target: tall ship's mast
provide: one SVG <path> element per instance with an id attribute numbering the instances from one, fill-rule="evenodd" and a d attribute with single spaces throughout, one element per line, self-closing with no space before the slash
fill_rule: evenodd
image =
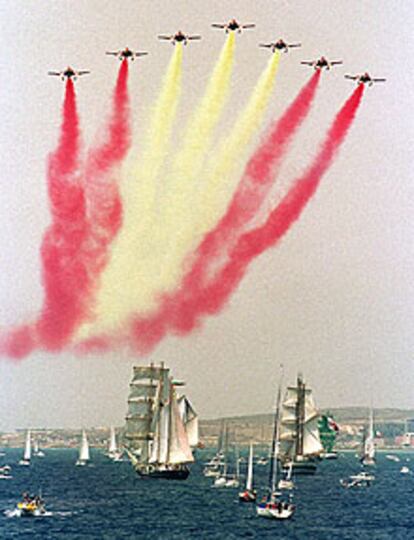
<path id="1" fill-rule="evenodd" d="M 313 400 L 312 390 L 306 385 L 301 375 L 297 376 L 297 385 L 288 387 L 286 393 L 282 406 L 280 422 L 280 449 L 279 453 L 280 459 L 284 466 L 288 467 L 292 466 L 294 473 L 305 474 L 313 474 L 316 470 L 316 465 L 323 448 L 320 439 L 318 426 L 319 412 Z"/>
<path id="2" fill-rule="evenodd" d="M 368 428 L 364 433 L 362 448 L 361 464 L 369 466 L 376 464 L 375 456 L 374 429 L 373 409 L 371 406 L 369 412 Z"/>
<path id="3" fill-rule="evenodd" d="M 188 477 L 189 471 L 187 464 L 194 461 L 191 449 L 192 444 L 196 445 L 198 441 L 198 420 L 196 412 L 185 396 L 178 396 L 175 384 L 167 367 L 151 365 L 149 366 L 134 366 L 128 401 L 128 412 L 126 418 L 125 447 L 134 468 L 139 475 L 143 477 L 174 479 L 184 479 Z"/>

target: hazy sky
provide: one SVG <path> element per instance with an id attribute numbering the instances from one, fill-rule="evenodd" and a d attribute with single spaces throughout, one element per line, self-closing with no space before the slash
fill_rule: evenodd
<path id="1" fill-rule="evenodd" d="M 413 146 L 414 50 L 413 42 L 414 4 L 409 0 L 276 0 L 202 1 L 4 0 L 0 3 L 1 143 L 0 326 L 24 322 L 40 308 L 42 300 L 39 247 L 49 216 L 45 177 L 46 156 L 56 145 L 64 85 L 46 73 L 68 66 L 93 71 L 76 85 L 84 143 L 92 143 L 107 110 L 119 63 L 104 55 L 105 50 L 127 47 L 150 51 L 150 56 L 131 65 L 130 78 L 135 142 L 139 138 L 172 51 L 170 44 L 157 41 L 156 34 L 182 31 L 202 34 L 203 40 L 185 48 L 184 93 L 178 118 L 184 121 L 200 96 L 223 43 L 224 34 L 210 28 L 210 23 L 236 19 L 257 24 L 256 29 L 237 36 L 236 64 L 231 97 L 222 125 L 228 128 L 268 61 L 268 52 L 257 47 L 258 42 L 279 39 L 302 42 L 302 48 L 283 56 L 267 120 L 279 116 L 311 73 L 299 62 L 321 56 L 344 60 L 344 66 L 324 75 L 314 109 L 285 165 L 283 174 L 293 178 L 310 160 L 332 118 L 354 87 L 342 75 L 368 70 L 373 76 L 387 77 L 387 83 L 367 88 L 357 118 L 336 162 L 322 181 L 319 191 L 280 245 L 257 259 L 228 306 L 220 315 L 206 320 L 201 330 L 184 339 L 168 338 L 147 360 L 120 353 L 79 359 L 68 353 L 53 355 L 39 352 L 19 363 L 0 361 L 0 430 L 16 427 L 66 426 L 123 424 L 132 366 L 137 363 L 165 361 L 179 378 L 187 380 L 187 391 L 202 416 L 231 415 L 270 411 L 280 362 L 284 362 L 288 381 L 300 370 L 314 389 L 319 406 L 368 405 L 371 395 L 375 406 L 414 407 L 413 351 L 414 347 L 414 267 L 413 216 L 414 209 Z"/>

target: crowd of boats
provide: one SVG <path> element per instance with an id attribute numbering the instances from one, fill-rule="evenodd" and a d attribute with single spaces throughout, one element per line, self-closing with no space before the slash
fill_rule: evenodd
<path id="1" fill-rule="evenodd" d="M 305 382 L 302 376 L 298 375 L 295 385 L 288 386 L 282 400 L 282 389 L 283 383 L 281 375 L 277 391 L 269 456 L 254 456 L 254 445 L 250 443 L 247 462 L 246 481 L 242 483 L 239 465 L 246 460 L 239 455 L 239 449 L 234 438 L 233 445 L 233 457 L 230 461 L 230 426 L 223 421 L 215 455 L 204 465 L 203 472 L 204 477 L 211 479 L 213 488 L 233 488 L 238 490 L 238 500 L 242 503 L 255 503 L 258 517 L 277 519 L 289 519 L 295 512 L 294 494 L 297 475 L 313 475 L 322 459 L 336 459 L 339 455 L 333 450 L 338 426 L 330 416 L 320 414 L 315 404 L 312 390 Z M 133 370 L 122 447 L 117 444 L 115 429 L 111 427 L 106 455 L 114 462 L 129 460 L 138 475 L 143 478 L 186 480 L 190 472 L 189 466 L 194 460 L 194 450 L 199 444 L 198 414 L 183 390 L 184 383 L 173 378 L 169 369 L 162 364 L 151 366 L 136 366 Z M 369 487 L 375 479 L 373 471 L 376 463 L 374 437 L 374 421 L 371 407 L 362 443 L 359 469 L 339 481 L 344 488 Z M 45 505 L 40 494 L 32 497 L 25 493 L 15 510 L 21 516 L 41 516 L 45 514 Z M 33 456 L 40 458 L 46 456 L 34 440 L 32 449 L 32 437 L 29 429 L 26 434 L 24 453 L 18 465 L 30 466 Z M 258 502 L 258 494 L 254 484 L 254 467 L 269 465 L 267 488 Z M 86 467 L 91 461 L 87 433 L 83 430 L 76 466 Z M 0 467 L 0 479 L 12 479 L 10 464 Z M 398 461 L 398 456 L 388 453 L 387 460 Z M 404 465 L 401 470 L 401 474 L 411 474 L 410 469 Z"/>

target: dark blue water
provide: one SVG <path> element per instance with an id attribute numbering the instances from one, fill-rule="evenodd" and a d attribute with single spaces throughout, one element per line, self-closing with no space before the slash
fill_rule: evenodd
<path id="1" fill-rule="evenodd" d="M 65 539 L 70 540 L 105 539 L 229 539 L 252 538 L 262 539 L 351 540 L 401 540 L 414 539 L 414 476 L 400 474 L 400 468 L 411 454 L 400 454 L 401 463 L 392 463 L 380 454 L 375 472 L 376 480 L 370 488 L 347 490 L 340 486 L 339 479 L 359 470 L 357 460 L 352 454 L 342 455 L 338 461 L 322 462 L 315 477 L 298 477 L 295 495 L 297 509 L 293 519 L 285 522 L 271 521 L 256 517 L 254 505 L 237 503 L 237 490 L 211 488 L 212 480 L 201 475 L 202 462 L 211 455 L 207 451 L 197 454 L 200 461 L 193 466 L 191 475 L 187 481 L 142 480 L 136 476 L 129 463 L 111 463 L 101 452 L 92 450 L 93 467 L 74 467 L 78 452 L 74 450 L 48 450 L 45 458 L 35 460 L 31 468 L 14 466 L 20 457 L 21 451 L 9 450 L 0 462 L 12 464 L 12 480 L 0 480 L 0 539 Z M 52 515 L 40 518 L 7 517 L 3 512 L 14 507 L 23 491 L 39 492 L 39 488 Z M 267 478 L 267 467 L 256 466 L 256 486 L 264 488 Z"/>

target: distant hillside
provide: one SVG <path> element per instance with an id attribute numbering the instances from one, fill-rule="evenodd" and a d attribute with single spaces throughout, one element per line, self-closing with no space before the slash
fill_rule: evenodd
<path id="1" fill-rule="evenodd" d="M 220 431 L 221 425 L 225 422 L 228 426 L 233 438 L 237 434 L 237 441 L 242 442 L 252 440 L 259 442 L 266 442 L 271 439 L 273 416 L 272 414 L 255 414 L 257 415 L 226 417 L 200 421 L 200 432 L 203 439 L 206 443 L 213 442 L 217 437 Z M 414 419 L 414 409 L 407 410 L 390 408 L 382 408 L 380 409 L 374 409 L 374 419 L 376 426 L 381 426 L 382 430 L 384 424 L 392 424 L 393 428 L 396 433 L 404 431 L 404 423 L 406 419 Z M 344 407 L 342 408 L 333 408 L 322 410 L 321 413 L 329 413 L 340 424 L 364 424 L 367 420 L 368 412 L 367 408 L 361 407 Z"/>

